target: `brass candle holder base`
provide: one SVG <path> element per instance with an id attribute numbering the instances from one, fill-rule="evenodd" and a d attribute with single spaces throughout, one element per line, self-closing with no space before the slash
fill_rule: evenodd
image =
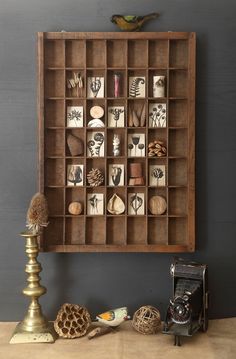
<path id="1" fill-rule="evenodd" d="M 57 335 L 54 330 L 53 325 L 49 323 L 43 315 L 41 309 L 38 299 L 40 296 L 46 293 L 46 288 L 40 285 L 40 279 L 39 273 L 41 272 L 42 268 L 40 264 L 37 260 L 38 253 L 39 251 L 37 239 L 38 235 L 35 235 L 29 232 L 25 232 L 20 235 L 26 239 L 26 253 L 29 259 L 29 260 L 26 266 L 25 272 L 28 273 L 28 286 L 23 290 L 23 294 L 31 298 L 31 302 L 26 315 L 23 321 L 18 324 L 16 328 L 10 341 L 10 343 L 30 343 L 34 342 L 41 343 L 53 343 L 57 337 Z"/>

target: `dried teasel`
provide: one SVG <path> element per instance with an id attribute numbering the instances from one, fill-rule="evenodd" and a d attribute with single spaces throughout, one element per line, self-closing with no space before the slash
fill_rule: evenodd
<path id="1" fill-rule="evenodd" d="M 47 227 L 48 223 L 48 208 L 47 201 L 45 197 L 42 193 L 37 193 L 32 197 L 27 213 L 27 228 L 34 234 L 38 234 L 41 230 L 43 227 Z"/>

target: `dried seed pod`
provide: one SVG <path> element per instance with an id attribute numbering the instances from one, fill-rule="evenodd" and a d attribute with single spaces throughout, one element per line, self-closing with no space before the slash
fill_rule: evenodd
<path id="1" fill-rule="evenodd" d="M 133 117 L 131 108 L 129 106 L 129 112 L 128 121 L 128 125 L 129 127 L 133 127 Z"/>
<path id="2" fill-rule="evenodd" d="M 150 148 L 155 146 L 155 143 L 154 142 L 150 142 L 148 146 Z"/>
<path id="3" fill-rule="evenodd" d="M 133 116 L 132 117 L 134 126 L 137 127 L 139 127 L 139 120 L 137 114 L 135 110 L 134 109 L 132 114 Z"/>
<path id="4" fill-rule="evenodd" d="M 89 185 L 95 187 L 101 185 L 104 181 L 104 177 L 102 173 L 99 169 L 95 168 L 97 169 L 92 168 L 92 170 L 87 174 L 87 178 Z"/>
<path id="5" fill-rule="evenodd" d="M 78 215 L 82 213 L 83 207 L 81 203 L 79 202 L 72 202 L 69 204 L 68 211 L 68 212 L 74 215 Z"/>
<path id="6" fill-rule="evenodd" d="M 143 127 L 145 126 L 146 118 L 146 111 L 145 104 L 144 104 L 141 112 L 140 119 L 140 126 Z"/>
<path id="7" fill-rule="evenodd" d="M 47 226 L 48 224 L 48 208 L 47 201 L 43 193 L 37 193 L 32 197 L 27 213 L 27 226 L 30 231 L 34 234 L 36 234 L 40 232 L 42 228 Z"/>
<path id="8" fill-rule="evenodd" d="M 91 324 L 91 319 L 90 315 L 88 311 L 85 307 L 79 305 L 64 303 L 58 313 L 56 319 L 54 323 L 54 327 L 56 331 L 60 337 L 72 339 L 73 338 L 77 338 L 85 335 L 88 329 Z"/>

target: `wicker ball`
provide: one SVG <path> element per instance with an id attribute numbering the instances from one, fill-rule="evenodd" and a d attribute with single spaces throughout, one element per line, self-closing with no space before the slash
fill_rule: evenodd
<path id="1" fill-rule="evenodd" d="M 160 329 L 161 323 L 160 313 L 159 310 L 152 306 L 148 305 L 147 306 L 143 306 L 138 309 L 134 314 L 132 322 L 133 328 L 142 334 L 155 334 Z"/>

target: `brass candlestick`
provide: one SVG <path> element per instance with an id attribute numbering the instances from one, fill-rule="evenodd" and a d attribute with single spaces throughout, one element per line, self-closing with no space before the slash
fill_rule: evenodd
<path id="1" fill-rule="evenodd" d="M 41 306 L 38 301 L 40 296 L 46 293 L 46 288 L 42 286 L 41 287 L 39 274 L 42 269 L 41 264 L 37 260 L 39 249 L 37 240 L 38 234 L 33 234 L 29 232 L 24 232 L 20 235 L 26 239 L 26 253 L 29 259 L 28 263 L 26 265 L 25 272 L 28 273 L 28 286 L 23 289 L 23 294 L 27 296 L 32 300 L 29 306 L 28 311 L 23 321 L 18 324 L 15 330 L 11 339 L 10 343 L 27 343 L 38 342 L 50 343 L 54 342 L 57 336 L 52 325 L 49 323 L 43 315 L 41 310 Z"/>

